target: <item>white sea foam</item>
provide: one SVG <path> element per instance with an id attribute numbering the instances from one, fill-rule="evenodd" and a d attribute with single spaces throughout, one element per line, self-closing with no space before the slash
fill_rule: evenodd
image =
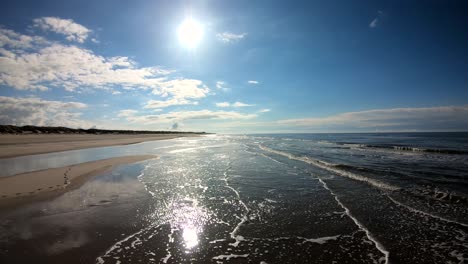
<path id="1" fill-rule="evenodd" d="M 335 199 L 340 206 L 345 210 L 344 214 L 351 218 L 358 228 L 365 232 L 368 239 L 372 241 L 376 246 L 377 250 L 384 254 L 385 259 L 385 263 L 389 264 L 389 251 L 384 248 L 382 244 L 375 239 L 367 228 L 366 228 L 351 214 L 349 209 L 342 203 L 336 195 L 321 178 L 318 177 L 319 182 L 320 181 L 324 188 L 328 190 Z M 291 154 L 284 152 L 278 151 L 259 145 L 262 150 L 277 154 L 279 155 L 288 157 L 288 158 L 305 162 L 311 164 L 311 160 L 305 157 L 303 158 L 297 157 Z M 322 167 L 324 166 L 333 166 L 333 164 L 328 163 L 321 161 L 316 162 L 312 164 L 325 169 L 332 169 L 328 167 Z M 324 242 L 319 238 L 317 239 L 306 239 L 307 241 L 312 242 L 318 242 L 316 241 Z M 343 176 L 349 177 L 348 175 L 344 175 L 337 173 Z M 282 239 L 290 239 L 288 238 L 279 238 Z M 335 238 L 333 237 L 325 237 L 328 238 Z M 357 176 L 360 178 L 362 176 Z M 378 185 L 377 187 L 382 187 Z M 300 239 L 305 239 L 304 237 Z"/>
<path id="2" fill-rule="evenodd" d="M 465 253 L 457 251 L 459 250 L 454 250 L 450 252 L 450 256 L 457 258 L 459 261 L 459 263 L 465 263 L 465 260 L 468 260 L 468 258 L 464 257 Z"/>
<path id="3" fill-rule="evenodd" d="M 230 260 L 232 258 L 246 258 L 250 255 L 248 254 L 244 254 L 240 255 L 236 254 L 231 254 L 229 255 L 222 255 L 216 256 L 211 259 L 216 260 Z"/>
<path id="4" fill-rule="evenodd" d="M 287 158 L 304 162 L 326 170 L 345 177 L 355 180 L 359 181 L 364 182 L 377 188 L 391 191 L 395 191 L 400 189 L 400 188 L 380 181 L 375 179 L 371 179 L 367 177 L 353 173 L 349 172 L 336 168 L 336 164 L 330 163 L 324 161 L 308 158 L 310 157 L 299 157 L 286 152 L 276 150 L 260 145 L 259 144 L 260 149 L 275 154 L 287 157 Z"/>
<path id="5" fill-rule="evenodd" d="M 447 222 L 459 225 L 466 227 L 468 227 L 468 224 L 463 223 L 452 220 L 442 217 L 425 212 L 412 207 L 402 203 L 396 200 L 389 195 L 386 196 L 393 202 L 399 206 L 403 207 L 407 209 L 412 212 L 424 215 L 433 218 Z"/>
<path id="6" fill-rule="evenodd" d="M 226 239 L 217 239 L 215 240 L 209 241 L 210 244 L 214 244 L 214 243 L 226 241 Z"/>
<path id="7" fill-rule="evenodd" d="M 137 237 L 136 236 L 154 227 L 159 227 L 151 225 L 146 228 L 142 229 L 139 231 L 128 236 L 112 245 L 105 253 L 105 254 L 100 256 L 96 258 L 96 262 L 100 264 L 106 263 L 105 262 L 103 258 L 104 257 L 109 257 L 112 252 L 120 250 L 123 243 L 135 237 L 137 239 L 131 243 L 132 249 L 136 246 L 142 244 L 140 243 L 135 243 L 135 241 L 140 241 L 141 243 L 141 240 Z"/>
<path id="8" fill-rule="evenodd" d="M 244 241 L 246 239 L 242 236 L 239 235 L 235 236 L 235 238 L 236 242 L 228 244 L 231 246 L 236 247 L 238 246 L 240 242 Z"/>
<path id="9" fill-rule="evenodd" d="M 277 163 L 279 163 L 284 164 L 284 163 L 270 157 L 262 153 L 261 152 L 261 156 L 262 156 L 271 160 Z"/>
<path id="10" fill-rule="evenodd" d="M 330 236 L 317 238 L 313 238 L 307 239 L 309 238 L 301 238 L 304 239 L 304 243 L 307 242 L 321 244 L 323 244 L 330 240 L 337 240 L 340 235 L 335 235 L 337 236 Z"/>
<path id="11" fill-rule="evenodd" d="M 164 263 L 168 263 L 166 262 L 172 257 L 171 253 L 168 253 L 166 257 L 165 257 L 160 260 Z"/>
<path id="12" fill-rule="evenodd" d="M 137 237 L 135 237 L 135 239 L 131 244 L 131 248 L 134 248 L 132 249 L 136 248 L 137 245 L 141 245 L 142 243 L 142 241 Z"/>
<path id="13" fill-rule="evenodd" d="M 364 231 L 369 240 L 371 240 L 375 245 L 378 251 L 379 250 L 385 257 L 385 263 L 389 264 L 389 251 L 385 249 L 383 245 L 375 239 L 368 229 L 353 216 L 348 208 L 341 202 L 337 196 L 328 186 L 322 179 L 318 178 L 318 180 L 322 183 L 323 187 L 329 191 L 332 195 L 340 206 L 341 207 L 345 210 L 346 215 L 348 215 L 358 227 L 360 229 Z"/>
<path id="14" fill-rule="evenodd" d="M 303 240 L 303 243 L 307 243 L 307 242 L 320 244 L 324 244 L 331 240 L 335 240 L 339 238 L 339 237 L 343 235 L 338 235 L 334 236 L 330 236 L 315 238 L 307 238 L 298 236 L 286 237 L 265 238 L 260 238 L 252 237 L 244 240 L 249 241 L 275 241 L 275 242 L 283 240 Z"/>
<path id="15" fill-rule="evenodd" d="M 238 246 L 240 242 L 244 240 L 243 236 L 236 235 L 238 232 L 240 228 L 248 219 L 248 215 L 250 211 L 250 210 L 247 206 L 241 199 L 239 192 L 235 189 L 229 185 L 227 177 L 227 171 L 225 171 L 224 174 L 224 180 L 226 184 L 226 188 L 227 188 L 233 191 L 236 195 L 239 201 L 243 206 L 247 212 L 242 216 L 241 220 L 232 231 L 230 235 L 232 239 L 236 239 L 234 243 L 230 243 L 230 245 L 236 247 Z"/>

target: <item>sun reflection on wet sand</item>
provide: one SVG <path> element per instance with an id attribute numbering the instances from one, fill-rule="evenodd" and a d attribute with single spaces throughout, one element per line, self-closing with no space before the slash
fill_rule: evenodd
<path id="1" fill-rule="evenodd" d="M 185 248 L 185 253 L 190 253 L 194 251 L 199 243 L 199 236 L 203 231 L 203 227 L 209 218 L 208 214 L 204 208 L 199 206 L 197 200 L 192 198 L 186 198 L 182 199 L 178 199 L 168 204 L 167 208 L 170 208 L 171 213 L 168 220 L 172 228 L 173 232 L 178 230 L 181 237 L 182 246 Z"/>
<path id="2" fill-rule="evenodd" d="M 185 246 L 188 249 L 190 249 L 198 245 L 198 237 L 196 228 L 190 224 L 189 224 L 183 227 L 183 233 L 182 235 L 184 240 Z"/>

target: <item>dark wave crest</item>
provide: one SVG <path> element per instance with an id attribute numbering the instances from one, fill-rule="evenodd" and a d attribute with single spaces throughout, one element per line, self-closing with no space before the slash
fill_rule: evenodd
<path id="1" fill-rule="evenodd" d="M 467 155 L 468 154 L 468 150 L 451 149 L 441 148 L 429 148 L 419 147 L 400 145 L 386 145 L 360 144 L 344 142 L 337 142 L 337 144 L 342 145 L 350 146 L 359 148 L 372 149 L 381 149 L 398 151 L 417 152 L 426 153 L 449 154 Z"/>

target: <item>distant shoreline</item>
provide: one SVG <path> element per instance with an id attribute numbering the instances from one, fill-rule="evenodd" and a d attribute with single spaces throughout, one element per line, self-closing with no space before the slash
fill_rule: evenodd
<path id="1" fill-rule="evenodd" d="M 181 133 L 176 134 L 91 134 L 22 134 L 18 135 L 14 134 L 0 134 L 0 158 L 11 158 L 15 157 L 64 151 L 109 146 L 134 144 L 148 141 L 152 141 L 170 139 L 181 137 L 189 137 L 198 136 L 198 134 L 191 133 L 187 134 Z"/>
<path id="2" fill-rule="evenodd" d="M 90 134 L 94 135 L 105 134 L 109 135 L 111 134 L 115 135 L 122 134 L 130 135 L 143 134 L 155 134 L 159 135 L 164 134 L 206 134 L 206 132 L 177 131 L 175 130 L 163 131 L 141 130 L 127 130 L 105 129 L 89 128 L 91 129 L 73 128 L 65 127 L 43 126 L 39 126 L 27 125 L 23 126 L 7 125 L 0 125 L 0 134 Z"/>

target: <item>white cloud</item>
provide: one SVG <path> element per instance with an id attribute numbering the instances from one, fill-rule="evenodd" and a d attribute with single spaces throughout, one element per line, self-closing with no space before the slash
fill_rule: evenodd
<path id="1" fill-rule="evenodd" d="M 52 44 L 52 45 L 41 48 L 36 52 L 29 52 L 22 50 L 12 50 L 15 56 L 0 56 L 0 84 L 7 85 L 20 90 L 43 90 L 49 87 L 62 87 L 69 91 L 73 91 L 80 87 L 104 88 L 108 88 L 113 85 L 119 85 L 125 88 L 137 87 L 158 89 L 158 85 L 164 84 L 164 80 L 160 77 L 169 73 L 158 68 L 151 67 L 145 68 L 136 68 L 132 62 L 127 58 L 123 57 L 112 57 L 106 58 L 101 56 L 95 55 L 92 51 L 74 46 L 67 46 L 59 44 Z"/>
<path id="2" fill-rule="evenodd" d="M 378 11 L 377 14 L 377 16 L 370 22 L 369 27 L 372 28 L 376 28 L 380 23 L 381 18 L 383 14 L 383 12 L 382 11 Z"/>
<path id="3" fill-rule="evenodd" d="M 236 42 L 246 37 L 247 35 L 247 33 L 242 33 L 238 34 L 229 32 L 222 32 L 224 33 L 219 33 L 216 35 L 219 40 L 225 43 L 231 43 Z"/>
<path id="4" fill-rule="evenodd" d="M 269 112 L 272 110 L 270 109 L 263 109 L 259 110 L 260 113 L 264 113 Z"/>
<path id="5" fill-rule="evenodd" d="M 3 48 L 9 48 L 14 50 L 17 49 L 28 49 L 32 48 L 37 45 L 45 44 L 48 42 L 44 38 L 37 36 L 30 36 L 17 33 L 12 30 L 6 29 L 0 27 L 0 47 L 3 52 L 7 52 L 7 54 L 1 54 L 8 57 L 16 55 L 11 51 L 6 50 Z"/>
<path id="6" fill-rule="evenodd" d="M 216 106 L 219 107 L 229 107 L 232 105 L 228 102 L 219 102 L 221 103 L 216 103 Z"/>
<path id="7" fill-rule="evenodd" d="M 163 97 L 184 98 L 201 98 L 207 96 L 210 89 L 199 80 L 178 78 L 170 80 L 169 76 L 173 71 L 155 67 L 138 67 L 136 62 L 124 56 L 108 57 L 99 56 L 90 50 L 75 46 L 49 42 L 39 37 L 33 37 L 16 33 L 10 30 L 0 29 L 0 84 L 9 86 L 19 90 L 46 90 L 50 88 L 63 88 L 68 91 L 75 91 L 83 89 L 107 89 L 115 94 L 115 85 L 124 89 L 149 89 L 155 94 Z"/>
<path id="8" fill-rule="evenodd" d="M 148 101 L 144 108 L 157 108 L 155 109 L 165 108 L 170 106 L 181 105 L 196 105 L 199 103 L 197 102 L 190 101 L 182 98 L 172 98 L 165 101 L 151 100 Z"/>
<path id="9" fill-rule="evenodd" d="M 120 110 L 117 116 L 120 117 L 128 117 L 136 115 L 138 112 L 137 110 L 127 109 L 125 110 Z"/>
<path id="10" fill-rule="evenodd" d="M 114 91 L 113 90 L 112 95 L 119 95 L 123 93 L 119 91 L 118 91 Z"/>
<path id="11" fill-rule="evenodd" d="M 235 120 L 224 122 L 219 122 L 209 128 L 213 131 L 231 133 L 288 133 L 303 132 L 307 133 L 316 132 L 387 132 L 409 131 L 412 132 L 422 131 L 468 131 L 468 105 L 462 106 L 445 106 L 441 107 L 407 108 L 379 109 L 354 112 L 347 112 L 329 116 L 297 119 L 290 119 L 262 122 L 251 120 Z M 202 130 L 206 128 L 206 123 L 203 123 Z"/>
<path id="12" fill-rule="evenodd" d="M 170 106 L 181 105 L 198 105 L 197 101 L 192 100 L 201 98 L 206 97 L 209 92 L 209 88 L 200 81 L 198 80 L 182 79 L 174 80 L 163 82 L 155 89 L 154 88 L 153 93 L 164 97 L 173 96 L 166 100 L 151 100 L 146 103 L 145 108 L 165 108 Z"/>
<path id="13" fill-rule="evenodd" d="M 377 18 L 374 19 L 374 21 L 373 19 L 369 25 L 370 28 L 376 28 L 378 24 L 379 19 Z"/>
<path id="14" fill-rule="evenodd" d="M 126 117 L 126 120 L 130 122 L 142 124 L 152 124 L 171 123 L 184 121 L 189 120 L 227 120 L 246 119 L 250 119 L 258 116 L 254 114 L 245 114 L 237 112 L 231 111 L 213 111 L 209 110 L 189 111 L 171 112 L 163 114 L 155 115 L 137 115 L 137 111 L 131 112 L 128 110 L 122 110 L 120 116 L 122 117 Z"/>
<path id="15" fill-rule="evenodd" d="M 256 105 L 250 104 L 248 104 L 240 102 L 236 102 L 231 105 L 234 107 L 247 107 L 254 106 Z"/>
<path id="16" fill-rule="evenodd" d="M 286 125 L 290 127 L 329 128 L 340 128 L 349 130 L 372 129 L 407 130 L 413 129 L 416 130 L 449 130 L 459 128 L 468 129 L 468 105 L 466 106 L 452 106 L 438 107 L 416 108 L 405 108 L 383 109 L 370 110 L 354 112 L 348 112 L 326 117 L 307 118 L 299 119 L 288 119 L 275 122 L 281 125 Z"/>
<path id="17" fill-rule="evenodd" d="M 153 92 L 155 94 L 160 95 L 163 97 L 172 96 L 179 99 L 184 98 L 202 98 L 207 96 L 210 90 L 207 86 L 203 84 L 203 82 L 199 80 L 189 79 L 177 79 L 175 80 L 165 81 L 161 81 L 155 85 Z"/>
<path id="18" fill-rule="evenodd" d="M 249 79 L 248 84 L 255 84 L 253 85 L 259 84 L 259 82 L 255 80 L 250 80 Z"/>
<path id="19" fill-rule="evenodd" d="M 218 89 L 225 90 L 229 90 L 229 87 L 227 87 L 227 83 L 223 81 L 217 81 L 216 84 L 216 88 Z"/>
<path id="20" fill-rule="evenodd" d="M 248 104 L 240 102 L 231 103 L 227 102 L 219 102 L 221 103 L 216 103 L 216 106 L 219 107 L 245 107 L 254 106 L 256 105 L 250 104 Z"/>
<path id="21" fill-rule="evenodd" d="M 86 40 L 91 31 L 87 28 L 77 23 L 70 19 L 64 19 L 56 17 L 44 17 L 38 18 L 33 20 L 34 26 L 40 28 L 45 31 L 51 31 L 56 33 L 65 35 L 67 40 L 82 43 Z"/>
<path id="22" fill-rule="evenodd" d="M 88 128 L 93 125 L 89 122 L 85 121 L 80 118 L 81 112 L 76 112 L 87 107 L 87 105 L 79 102 L 73 102 L 51 101 L 45 100 L 35 97 L 10 97 L 0 96 L 0 124 L 18 125 L 20 126 L 27 125 L 50 126 L 60 126 L 75 127 Z"/>

